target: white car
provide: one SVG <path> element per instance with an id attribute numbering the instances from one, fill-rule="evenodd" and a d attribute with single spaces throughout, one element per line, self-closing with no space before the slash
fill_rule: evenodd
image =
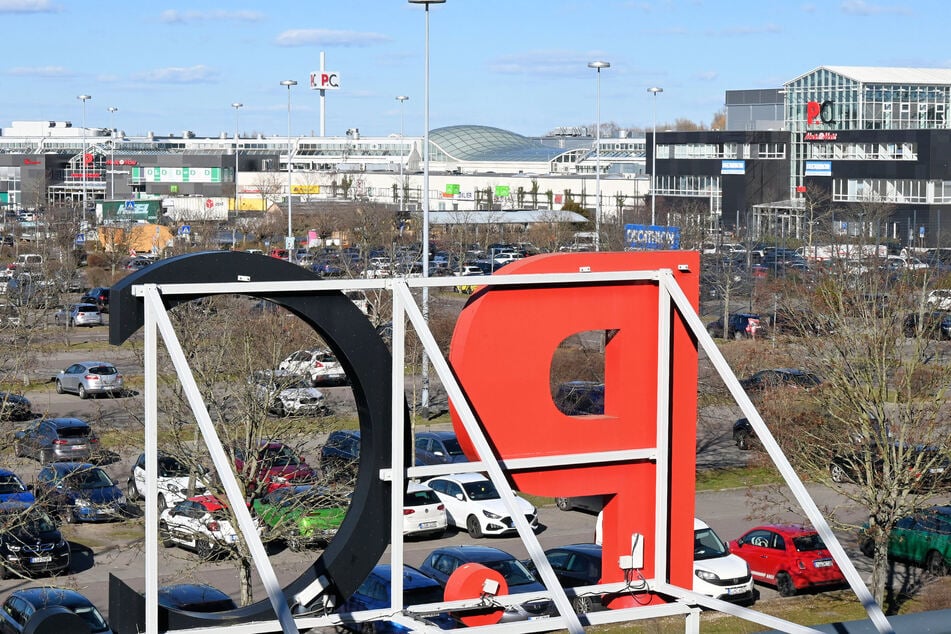
<path id="1" fill-rule="evenodd" d="M 282 417 L 290 415 L 320 416 L 328 413 L 323 393 L 311 385 L 310 380 L 303 377 L 299 374 L 280 370 L 276 372 L 267 371 L 255 373 L 251 380 L 255 398 L 265 405 L 269 413 Z"/>
<path id="2" fill-rule="evenodd" d="M 189 495 L 189 485 L 193 486 L 191 496 L 204 494 L 207 488 L 204 482 L 198 477 L 191 474 L 188 467 L 173 456 L 159 454 L 157 458 L 158 466 L 157 488 L 158 487 L 157 505 L 160 513 L 168 507 L 186 499 Z M 127 484 L 127 499 L 132 500 L 145 498 L 146 486 L 145 456 L 143 452 L 138 458 L 132 468 Z"/>
<path id="3" fill-rule="evenodd" d="M 223 506 L 216 498 L 210 495 L 204 495 L 188 498 L 163 511 L 159 521 L 159 535 L 163 546 L 167 548 L 175 545 L 194 551 L 203 559 L 210 559 L 225 553 L 239 541 L 239 535 L 228 519 Z"/>
<path id="4" fill-rule="evenodd" d="M 937 310 L 951 310 L 951 289 L 934 289 L 929 292 L 926 299 L 927 303 Z"/>
<path id="5" fill-rule="evenodd" d="M 739 556 L 731 554 L 728 545 L 702 520 L 694 518 L 694 538 L 693 591 L 717 599 L 745 605 L 752 605 L 756 599 L 752 575 L 748 564 Z"/>
<path id="6" fill-rule="evenodd" d="M 409 537 L 418 537 L 432 535 L 438 536 L 444 533 L 448 524 L 448 515 L 445 506 L 436 493 L 427 486 L 415 483 L 409 483 L 404 498 L 403 525 L 403 535 Z"/>
<path id="7" fill-rule="evenodd" d="M 436 477 L 424 483 L 434 491 L 446 507 L 449 525 L 467 530 L 471 537 L 477 538 L 487 535 L 500 535 L 516 531 L 514 524 L 494 484 L 486 477 L 476 472 Z M 525 499 L 516 496 L 516 503 L 523 513 L 530 526 L 534 529 L 538 527 L 537 509 Z"/>
<path id="8" fill-rule="evenodd" d="M 331 351 L 324 349 L 312 349 L 308 350 L 299 350 L 291 354 L 279 364 L 278 370 L 300 375 L 307 377 L 313 385 L 324 384 L 334 384 L 345 383 L 347 379 L 346 374 L 342 367 Z"/>

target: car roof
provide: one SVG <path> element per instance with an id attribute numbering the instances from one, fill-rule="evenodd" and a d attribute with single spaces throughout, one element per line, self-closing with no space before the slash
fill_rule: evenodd
<path id="1" fill-rule="evenodd" d="M 489 479 L 480 473 L 461 473 L 459 474 L 451 474 L 436 476 L 431 479 L 436 479 L 441 478 L 456 481 L 462 483 L 487 481 Z"/>
<path id="2" fill-rule="evenodd" d="M 439 587 L 440 583 L 408 564 L 404 564 L 403 569 L 403 583 L 404 589 L 409 589 L 431 587 Z M 370 575 L 379 579 L 389 586 L 392 578 L 392 566 L 389 564 L 378 564 L 372 570 Z"/>
<path id="3" fill-rule="evenodd" d="M 199 496 L 195 496 L 188 498 L 188 501 L 195 502 L 200 504 L 209 511 L 215 511 L 223 509 L 224 506 L 218 499 L 211 495 L 203 495 Z"/>
<path id="4" fill-rule="evenodd" d="M 182 583 L 184 584 L 175 584 L 161 587 L 157 590 L 161 603 L 164 598 L 166 604 L 175 605 L 182 603 L 195 603 L 201 601 L 206 601 L 231 600 L 231 597 L 219 589 L 206 584 Z M 174 602 L 167 600 L 174 599 Z"/>
<path id="5" fill-rule="evenodd" d="M 782 534 L 783 536 L 794 537 L 804 535 L 818 534 L 816 530 L 808 525 L 791 523 L 777 523 L 775 524 L 765 524 L 749 529 L 746 533 L 756 530 L 768 530 Z"/>
<path id="6" fill-rule="evenodd" d="M 83 427 L 89 427 L 89 423 L 81 419 L 72 417 L 57 417 L 53 418 L 48 418 L 44 421 L 52 423 L 58 428 Z"/>
<path id="7" fill-rule="evenodd" d="M 56 605 L 60 605 L 70 608 L 90 606 L 93 605 L 89 599 L 80 593 L 71 589 L 55 587 L 34 587 L 17 590 L 12 592 L 10 596 L 17 596 L 25 600 L 33 606 Z"/>
<path id="8" fill-rule="evenodd" d="M 453 555 L 460 559 L 473 562 L 496 561 L 507 559 L 514 559 L 515 557 L 509 553 L 499 548 L 489 546 L 469 545 L 460 545 L 458 546 L 450 546 L 438 548 L 432 551 L 432 554 L 440 553 Z"/>
<path id="9" fill-rule="evenodd" d="M 74 471 L 99 469 L 100 468 L 90 463 L 74 462 L 56 462 L 49 465 L 58 473 L 63 474 L 70 473 Z"/>
<path id="10" fill-rule="evenodd" d="M 602 546 L 594 543 L 577 543 L 575 544 L 564 545 L 551 548 L 545 551 L 547 553 L 558 550 L 575 552 L 599 558 L 602 556 Z"/>
<path id="11" fill-rule="evenodd" d="M 454 431 L 440 430 L 431 430 L 427 431 L 417 432 L 416 436 L 420 438 L 435 438 L 441 440 L 446 439 L 456 438 L 456 434 Z"/>
<path id="12" fill-rule="evenodd" d="M 17 474 L 11 470 L 4 468 L 0 468 L 0 476 L 16 476 Z"/>

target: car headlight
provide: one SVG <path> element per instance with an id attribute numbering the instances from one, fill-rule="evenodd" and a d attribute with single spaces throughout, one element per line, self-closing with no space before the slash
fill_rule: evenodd
<path id="1" fill-rule="evenodd" d="M 6 547 L 10 552 L 18 552 L 20 551 L 22 547 L 9 544 L 7 544 Z"/>
<path id="2" fill-rule="evenodd" d="M 180 487 L 177 485 L 173 483 L 169 483 L 166 488 L 169 492 L 173 493 L 177 493 L 180 491 Z"/>
<path id="3" fill-rule="evenodd" d="M 482 513 L 487 517 L 487 518 L 496 520 L 501 519 L 501 516 L 487 510 L 483 509 Z"/>
<path id="4" fill-rule="evenodd" d="M 705 581 L 710 582 L 714 582 L 719 581 L 720 578 L 715 573 L 705 570 L 699 569 L 695 571 L 695 575 L 699 578 Z"/>
<path id="5" fill-rule="evenodd" d="M 115 503 L 121 505 L 125 505 L 126 503 L 126 498 L 124 495 L 120 495 L 117 499 L 116 497 Z"/>
<path id="6" fill-rule="evenodd" d="M 82 508 L 89 507 L 90 505 L 89 501 L 86 500 L 82 498 L 77 498 L 74 502 L 74 506 Z"/>
<path id="7" fill-rule="evenodd" d="M 284 477 L 275 475 L 270 477 L 270 481 L 277 483 L 287 483 L 288 479 Z"/>

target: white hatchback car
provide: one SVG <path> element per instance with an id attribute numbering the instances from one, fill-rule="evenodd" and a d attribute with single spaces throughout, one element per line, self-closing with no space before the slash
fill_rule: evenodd
<path id="1" fill-rule="evenodd" d="M 324 384 L 340 384 L 345 383 L 347 379 L 346 374 L 342 367 L 331 351 L 324 349 L 313 349 L 309 350 L 299 350 L 291 354 L 279 364 L 278 370 L 300 375 L 307 377 L 313 385 Z"/>
<path id="2" fill-rule="evenodd" d="M 279 370 L 275 372 L 268 371 L 256 372 L 251 379 L 254 396 L 266 407 L 268 412 L 280 417 L 293 415 L 314 416 L 322 416 L 328 413 L 323 393 L 311 385 L 310 380 L 298 374 Z"/>
<path id="3" fill-rule="evenodd" d="M 409 483 L 404 498 L 403 525 L 403 534 L 408 537 L 437 536 L 444 534 L 448 524 L 448 515 L 445 506 L 436 493 L 427 486 L 415 483 Z"/>
<path id="4" fill-rule="evenodd" d="M 189 488 L 191 484 L 191 496 L 204 494 L 206 490 L 206 485 L 199 477 L 195 476 L 193 481 L 188 467 L 173 456 L 160 454 L 157 458 L 158 466 L 158 473 L 157 482 L 158 490 L 157 505 L 160 513 L 168 507 L 186 499 L 189 495 Z M 144 499 L 146 490 L 145 454 L 141 453 L 134 464 L 127 482 L 127 496 L 128 500 Z"/>
<path id="5" fill-rule="evenodd" d="M 694 518 L 694 538 L 693 591 L 713 598 L 744 605 L 752 605 L 756 599 L 752 575 L 748 564 L 740 557 L 731 553 L 727 544 L 704 521 Z"/>
<path id="6" fill-rule="evenodd" d="M 227 518 L 223 505 L 212 495 L 203 495 L 185 499 L 174 506 L 166 509 L 161 513 L 159 521 L 159 537 L 166 548 L 176 545 L 194 551 L 203 559 L 211 559 L 226 552 L 239 541 L 238 533 Z"/>
<path id="7" fill-rule="evenodd" d="M 494 484 L 486 477 L 477 473 L 466 473 L 436 477 L 424 483 L 434 491 L 446 507 L 449 525 L 467 530 L 471 537 L 477 538 L 487 535 L 502 535 L 516 530 L 513 522 Z M 516 496 L 516 503 L 533 529 L 538 527 L 537 509 L 525 499 Z"/>

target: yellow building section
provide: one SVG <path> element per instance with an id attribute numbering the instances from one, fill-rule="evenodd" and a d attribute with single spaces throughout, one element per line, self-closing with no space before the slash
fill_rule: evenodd
<path id="1" fill-rule="evenodd" d="M 293 194 L 319 194 L 321 190 L 321 185 L 316 185 L 311 184 L 309 185 L 292 185 L 291 190 Z"/>
<path id="2" fill-rule="evenodd" d="M 99 242 L 105 251 L 114 251 L 146 253 L 151 252 L 160 252 L 165 249 L 172 240 L 173 236 L 171 232 L 167 227 L 153 224 L 134 224 L 129 229 L 113 226 L 99 226 L 98 231 Z"/>
<path id="3" fill-rule="evenodd" d="M 269 201 L 259 196 L 240 197 L 240 206 L 237 211 L 265 211 L 270 203 Z M 233 198 L 229 200 L 229 210 L 234 211 L 235 209 L 235 201 Z"/>

